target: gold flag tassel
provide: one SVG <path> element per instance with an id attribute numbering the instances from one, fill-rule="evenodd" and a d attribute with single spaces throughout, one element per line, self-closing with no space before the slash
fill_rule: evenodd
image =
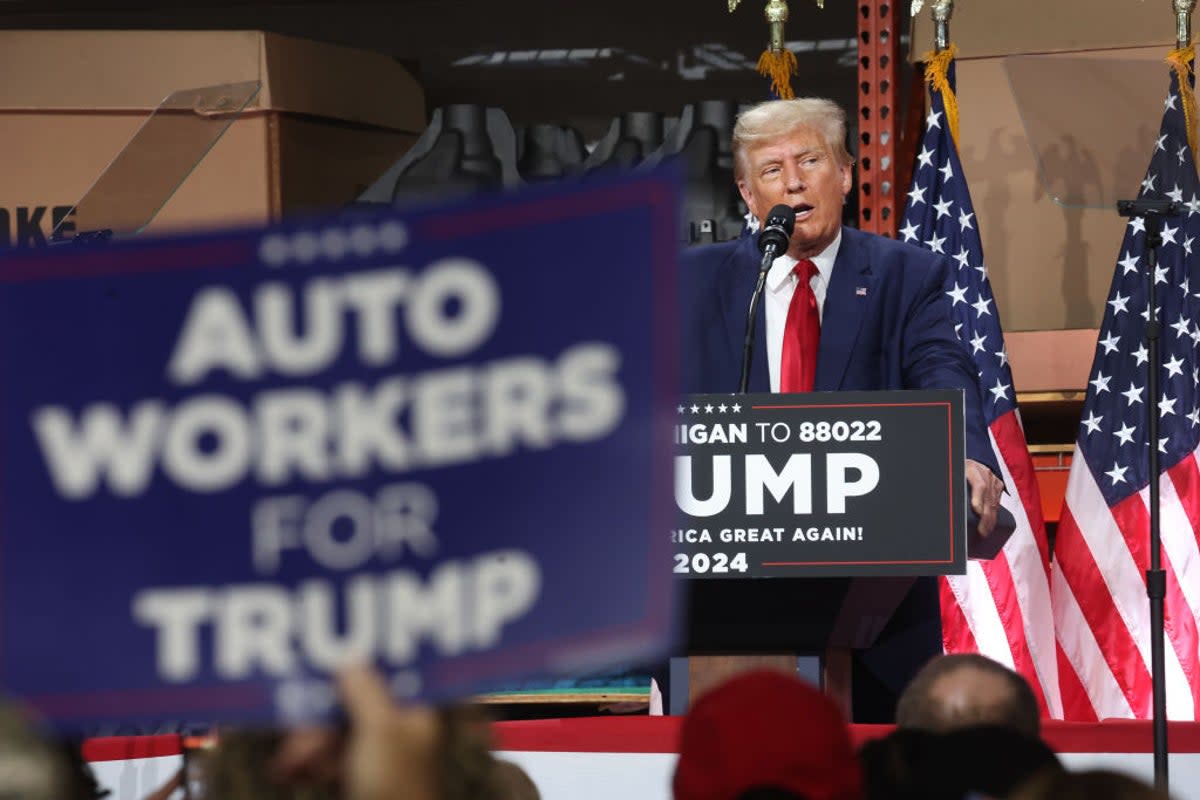
<path id="1" fill-rule="evenodd" d="M 761 55 L 757 65 L 757 72 L 771 80 L 770 90 L 781 99 L 792 99 L 794 95 L 791 85 L 791 76 L 798 72 L 798 64 L 795 55 L 785 47 L 784 26 L 788 18 L 788 8 L 785 0 L 769 0 L 765 9 L 765 15 L 770 31 L 770 41 L 768 47 Z"/>
<path id="2" fill-rule="evenodd" d="M 1180 97 L 1188 142 L 1194 159 L 1197 153 L 1197 145 L 1196 114 L 1194 90 L 1190 81 L 1191 69 L 1195 55 L 1195 45 L 1188 46 L 1171 51 L 1166 60 L 1172 67 L 1176 75 L 1180 93 Z"/>
<path id="3" fill-rule="evenodd" d="M 924 59 L 926 63 L 925 74 L 925 79 L 932 89 L 941 93 L 946 112 L 947 124 L 956 148 L 958 147 L 959 121 L 959 114 L 956 96 L 949 85 L 948 74 L 949 67 L 957 52 L 956 46 L 952 44 L 940 52 L 931 51 L 925 54 Z"/>

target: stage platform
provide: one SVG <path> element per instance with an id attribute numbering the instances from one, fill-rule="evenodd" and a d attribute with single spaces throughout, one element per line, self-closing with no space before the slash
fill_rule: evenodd
<path id="1" fill-rule="evenodd" d="M 498 754 L 522 765 L 536 782 L 544 800 L 610 800 L 615 796 L 635 797 L 639 800 L 670 800 L 670 779 L 675 763 L 681 718 L 637 715 L 501 722 L 495 726 Z M 1152 735 L 1150 722 L 1112 721 L 1097 724 L 1045 722 L 1044 738 L 1070 769 L 1101 767 L 1119 770 L 1150 780 L 1152 775 Z M 88 739 L 84 751 L 102 784 L 114 791 L 109 800 L 140 800 L 169 778 L 182 762 L 184 737 L 170 735 Z M 1180 722 L 1169 725 L 1171 791 L 1178 800 L 1200 800 L 1200 723 Z M 891 725 L 855 725 L 850 728 L 857 744 L 890 732 Z"/>

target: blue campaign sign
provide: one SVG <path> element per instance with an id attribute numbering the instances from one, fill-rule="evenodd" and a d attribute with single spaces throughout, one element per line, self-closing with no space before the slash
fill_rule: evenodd
<path id="1" fill-rule="evenodd" d="M 652 173 L 475 198 L 420 211 L 329 219 L 265 230 L 53 250 L 0 263 L 0 686 L 61 725 L 168 719 L 228 721 L 311 718 L 330 710 L 329 672 L 347 659 L 374 659 L 399 693 L 437 699 L 478 691 L 503 678 L 579 672 L 661 655 L 669 646 L 674 621 L 666 530 L 673 518 L 670 425 L 676 395 L 674 298 L 678 190 L 671 175 Z"/>

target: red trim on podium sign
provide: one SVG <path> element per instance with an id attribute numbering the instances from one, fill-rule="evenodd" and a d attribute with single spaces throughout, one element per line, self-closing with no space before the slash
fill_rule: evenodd
<path id="1" fill-rule="evenodd" d="M 183 751 L 183 737 L 178 734 L 163 734 L 159 735 L 103 737 L 86 739 L 82 745 L 82 754 L 85 761 L 92 762 L 127 760 L 180 755 Z"/>
<path id="2" fill-rule="evenodd" d="M 680 717 L 642 717 L 606 717 L 502 722 L 494 725 L 495 749 L 507 751 L 627 753 L 673 753 L 678 751 Z M 1043 740 L 1058 753 L 1151 753 L 1153 749 L 1152 727 L 1149 721 L 1112 720 L 1099 723 L 1075 723 L 1043 720 Z M 1170 753 L 1200 753 L 1200 722 L 1172 722 L 1168 724 Z M 851 738 L 856 747 L 870 740 L 885 736 L 893 730 L 892 725 L 850 725 Z"/>

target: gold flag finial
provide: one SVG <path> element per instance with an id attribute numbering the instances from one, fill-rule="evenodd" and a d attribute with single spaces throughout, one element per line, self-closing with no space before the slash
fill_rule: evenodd
<path id="1" fill-rule="evenodd" d="M 1191 16 L 1196 4 L 1196 0 L 1172 0 L 1176 15 L 1177 29 L 1177 49 L 1181 50 L 1187 48 L 1191 43 Z"/>
<path id="2" fill-rule="evenodd" d="M 931 0 L 931 16 L 935 24 L 935 52 L 941 52 L 949 46 L 948 25 L 949 19 L 953 10 L 953 0 Z M 923 9 L 925 0 L 912 0 L 910 7 L 910 16 L 915 18 Z M 740 0 L 730 0 L 731 5 Z M 1172 0 L 1179 3 L 1185 0 Z M 1194 4 L 1195 0 L 1191 0 Z"/>
<path id="3" fill-rule="evenodd" d="M 769 26 L 769 48 L 774 51 L 782 51 L 784 47 L 784 28 L 789 16 L 789 11 L 786 0 L 768 0 L 764 10 L 764 16 Z"/>
<path id="4" fill-rule="evenodd" d="M 935 52 L 941 52 L 949 48 L 949 20 L 953 11 L 954 0 L 934 0 L 930 7 L 931 15 L 935 24 Z"/>
<path id="5" fill-rule="evenodd" d="M 757 65 L 757 72 L 771 79 L 771 91 L 782 99 L 790 99 L 794 97 L 790 82 L 791 76 L 797 72 L 797 62 L 794 54 L 785 47 L 784 27 L 788 17 L 788 7 L 785 0 L 768 0 L 764 13 L 769 26 L 769 41 L 768 46 L 761 55 Z"/>
<path id="6" fill-rule="evenodd" d="M 742 0 L 728 0 L 727 4 L 729 12 L 734 12 L 740 4 Z M 824 0 L 816 0 L 818 8 L 823 9 L 824 7 Z M 914 0 L 914 1 L 919 10 L 919 5 L 923 0 Z"/>
<path id="7" fill-rule="evenodd" d="M 784 27 L 789 15 L 787 0 L 767 0 L 764 15 L 769 27 L 769 44 L 760 57 L 757 67 L 758 72 L 771 79 L 771 91 L 781 98 L 788 99 L 794 97 L 790 82 L 791 75 L 797 72 L 797 63 L 795 55 L 786 47 Z M 741 0 L 727 0 L 728 9 L 731 13 L 740 5 Z M 819 8 L 824 9 L 824 0 L 815 0 Z"/>

